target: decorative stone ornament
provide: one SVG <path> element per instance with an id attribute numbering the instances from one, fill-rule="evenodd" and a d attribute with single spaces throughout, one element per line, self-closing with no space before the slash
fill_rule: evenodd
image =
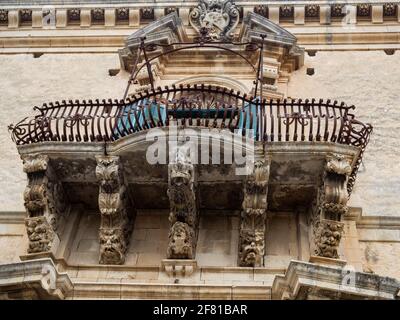
<path id="1" fill-rule="evenodd" d="M 315 254 L 318 256 L 337 259 L 339 258 L 338 249 L 343 232 L 344 228 L 344 224 L 340 222 L 330 220 L 322 219 L 317 222 L 315 228 L 315 234 L 316 248 Z"/>
<path id="2" fill-rule="evenodd" d="M 169 234 L 169 242 L 167 252 L 167 259 L 194 259 L 197 239 L 198 214 L 197 209 L 197 204 L 195 182 L 194 166 L 191 162 L 187 150 L 182 147 L 178 147 L 176 151 L 176 160 L 172 163 L 168 165 L 168 188 L 167 193 L 170 203 L 170 213 L 169 220 L 171 224 L 171 228 Z"/>
<path id="3" fill-rule="evenodd" d="M 371 5 L 369 4 L 361 4 L 357 5 L 357 15 L 363 17 L 367 17 L 371 15 Z"/>
<path id="4" fill-rule="evenodd" d="M 253 173 L 246 177 L 244 184 L 244 197 L 242 207 L 239 246 L 239 252 L 238 263 L 240 266 L 253 267 L 258 267 L 263 266 L 263 260 L 265 243 L 265 225 L 267 205 L 267 197 L 269 174 L 269 162 L 264 158 L 264 154 L 259 149 L 254 165 Z"/>
<path id="5" fill-rule="evenodd" d="M 259 5 L 255 7 L 254 8 L 254 12 L 266 18 L 268 18 L 268 6 L 264 5 Z"/>
<path id="6" fill-rule="evenodd" d="M 280 6 L 280 18 L 293 18 L 294 14 L 294 7 L 289 5 L 282 5 L 284 6 Z"/>
<path id="7" fill-rule="evenodd" d="M 240 12 L 232 0 L 200 0 L 199 4 L 196 8 L 192 9 L 189 15 L 189 21 L 191 26 L 200 34 L 201 29 L 205 29 L 208 31 L 208 35 L 214 40 L 233 39 L 234 35 L 233 34 L 234 30 L 238 24 L 240 19 Z"/>
<path id="8" fill-rule="evenodd" d="M 344 4 L 334 4 L 332 5 L 331 6 L 331 16 L 334 17 L 341 17 L 345 16 Z"/>
<path id="9" fill-rule="evenodd" d="M 80 9 L 70 9 L 66 12 L 68 13 L 68 20 L 71 21 L 78 21 L 80 20 L 80 16 L 81 12 Z"/>
<path id="10" fill-rule="evenodd" d="M 91 11 L 92 20 L 95 21 L 99 22 L 104 21 L 104 9 L 98 8 L 96 8 Z"/>
<path id="11" fill-rule="evenodd" d="M 0 24 L 4 24 L 8 23 L 8 10 L 2 10 L 4 9 L 0 10 Z"/>
<path id="12" fill-rule="evenodd" d="M 127 8 L 117 8 L 116 11 L 116 16 L 118 21 L 124 21 L 129 19 L 129 9 Z"/>
<path id="13" fill-rule="evenodd" d="M 21 22 L 31 22 L 32 20 L 32 10 L 28 9 L 22 9 L 20 12 Z"/>
<path id="14" fill-rule="evenodd" d="M 396 10 L 397 4 L 393 3 L 385 3 L 383 6 L 383 15 L 387 17 L 391 17 L 396 15 Z"/>
<path id="15" fill-rule="evenodd" d="M 343 215 L 347 213 L 348 209 L 347 204 L 349 196 L 347 189 L 348 178 L 352 171 L 351 161 L 342 155 L 336 154 L 328 154 L 322 184 L 318 191 L 317 197 L 312 207 L 311 218 L 311 224 L 312 230 L 311 235 L 313 238 L 312 243 L 314 254 L 321 257 L 339 259 L 338 249 L 344 228 L 344 223 L 340 222 Z"/>
<path id="16" fill-rule="evenodd" d="M 122 167 L 119 157 L 115 156 L 97 156 L 96 176 L 99 182 L 99 197 L 98 201 L 101 218 L 101 224 L 99 232 L 100 250 L 99 264 L 123 264 L 125 261 L 125 254 L 133 227 L 133 221 L 135 216 L 135 212 L 130 198 L 124 182 Z"/>
<path id="17" fill-rule="evenodd" d="M 307 17 L 311 17 L 316 18 L 314 17 L 319 17 L 319 6 L 317 5 L 306 5 L 305 8 L 305 16 Z"/>
<path id="18" fill-rule="evenodd" d="M 141 8 L 140 11 L 140 19 L 143 20 L 154 20 L 154 9 L 152 8 Z"/>
<path id="19" fill-rule="evenodd" d="M 58 226 L 60 217 L 63 216 L 66 210 L 66 203 L 62 186 L 55 174 L 50 165 L 49 157 L 45 155 L 30 155 L 23 157 L 23 170 L 28 176 L 28 184 L 24 192 L 24 204 L 27 213 L 27 217 L 25 221 L 29 242 L 28 253 L 38 253 L 51 251 L 53 248 L 54 240 L 58 237 L 56 233 Z"/>

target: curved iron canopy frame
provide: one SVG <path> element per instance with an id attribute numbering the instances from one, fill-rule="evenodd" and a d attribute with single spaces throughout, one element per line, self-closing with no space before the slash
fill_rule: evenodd
<path id="1" fill-rule="evenodd" d="M 226 51 L 238 56 L 256 72 L 256 78 L 254 81 L 255 87 L 254 96 L 257 96 L 257 90 L 261 91 L 259 96 L 262 98 L 263 59 L 264 41 L 267 35 L 264 34 L 259 34 L 262 40 L 261 43 L 249 42 L 217 41 L 211 41 L 202 37 L 198 42 L 176 42 L 169 44 L 153 43 L 145 44 L 146 37 L 141 37 L 135 64 L 133 66 L 127 86 L 124 93 L 123 99 L 126 99 L 131 85 L 136 79 L 140 71 L 146 66 L 147 71 L 150 81 L 151 90 L 154 90 L 154 79 L 151 70 L 151 62 L 163 56 L 180 51 L 197 49 L 202 48 L 212 48 Z M 250 46 L 250 51 L 258 51 L 258 63 L 255 65 L 247 58 L 242 54 L 228 47 L 230 46 Z M 170 50 L 161 52 L 153 57 L 149 58 L 148 53 L 156 50 L 157 47 L 164 48 L 172 47 L 179 46 L 178 48 L 174 48 Z M 138 67 L 139 61 L 142 54 L 145 61 L 140 67 Z"/>

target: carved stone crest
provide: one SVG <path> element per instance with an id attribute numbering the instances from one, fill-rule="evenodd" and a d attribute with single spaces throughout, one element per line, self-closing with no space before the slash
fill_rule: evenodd
<path id="1" fill-rule="evenodd" d="M 227 39 L 233 39 L 233 32 L 239 21 L 240 15 L 238 9 L 232 0 L 200 0 L 198 5 L 196 8 L 192 9 L 189 15 L 189 21 L 192 27 L 198 32 L 203 34 L 204 30 L 212 40 Z"/>

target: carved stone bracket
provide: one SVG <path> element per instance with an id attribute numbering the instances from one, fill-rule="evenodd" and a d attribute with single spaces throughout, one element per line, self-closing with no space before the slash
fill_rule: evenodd
<path id="1" fill-rule="evenodd" d="M 195 172 L 194 167 L 187 152 L 184 148 L 177 148 L 176 161 L 168 165 L 168 189 L 167 193 L 170 201 L 170 214 L 169 219 L 171 223 L 171 228 L 169 234 L 169 243 L 167 251 L 167 255 L 168 259 L 194 259 L 197 240 L 198 218 L 196 191 Z"/>
<path id="2" fill-rule="evenodd" d="M 122 166 L 119 156 L 97 156 L 96 176 L 100 185 L 98 203 L 101 216 L 101 221 L 99 233 L 100 245 L 100 253 L 99 264 L 123 264 L 125 261 L 125 256 L 133 226 L 135 211 L 124 182 Z"/>
<path id="3" fill-rule="evenodd" d="M 242 204 L 242 208 L 240 232 L 239 255 L 239 265 L 250 267 L 262 266 L 264 262 L 263 260 L 265 245 L 265 225 L 267 206 L 267 196 L 270 165 L 269 161 L 265 159 L 263 153 L 259 152 L 254 164 L 254 170 L 252 174 L 246 177 L 244 184 L 244 199 Z"/>
<path id="4" fill-rule="evenodd" d="M 166 273 L 169 277 L 188 277 L 193 274 L 196 270 L 197 268 L 197 264 L 196 260 L 187 260 L 189 259 L 181 260 L 169 259 L 165 259 L 163 260 L 162 261 L 162 268 Z"/>
<path id="5" fill-rule="evenodd" d="M 345 225 L 341 222 L 341 218 L 348 210 L 347 203 L 349 195 L 347 189 L 347 181 L 352 171 L 351 160 L 339 154 L 332 154 L 328 156 L 321 186 L 318 191 L 317 197 L 312 207 L 311 219 L 312 233 L 312 243 L 314 254 L 318 256 L 337 259 L 339 258 L 338 249 Z"/>
<path id="6" fill-rule="evenodd" d="M 29 155 L 23 157 L 23 169 L 28 177 L 28 184 L 24 192 L 24 205 L 26 209 L 27 215 L 25 222 L 29 242 L 28 253 L 40 253 L 55 250 L 59 240 L 57 233 L 60 219 L 66 212 L 66 203 L 62 186 L 51 167 L 48 155 Z"/>

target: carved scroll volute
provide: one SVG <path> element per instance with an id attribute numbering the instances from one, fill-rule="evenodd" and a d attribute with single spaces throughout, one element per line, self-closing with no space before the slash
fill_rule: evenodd
<path id="1" fill-rule="evenodd" d="M 318 195 L 312 207 L 311 220 L 314 254 L 321 257 L 333 258 L 338 259 L 339 257 L 338 250 L 340 242 L 344 229 L 344 225 L 341 221 L 342 216 L 349 210 L 347 205 L 348 199 L 347 184 L 348 178 L 352 171 L 351 160 L 341 155 L 336 154 L 332 154 L 327 157 L 327 160 L 322 184 L 318 191 Z"/>
<path id="2" fill-rule="evenodd" d="M 23 169 L 28 177 L 28 184 L 24 192 L 24 205 L 26 209 L 27 215 L 25 223 L 29 242 L 28 253 L 37 253 L 55 250 L 54 243 L 58 243 L 58 238 L 57 231 L 59 219 L 66 211 L 66 203 L 63 190 L 62 185 L 58 180 L 50 165 L 50 161 L 48 155 L 29 155 L 22 157 Z"/>
<path id="3" fill-rule="evenodd" d="M 168 189 L 167 193 L 170 203 L 170 211 L 169 220 L 171 224 L 169 235 L 169 242 L 167 252 L 167 259 L 194 259 L 197 240 L 198 218 L 196 191 L 195 169 L 185 148 L 178 148 L 175 162 L 168 165 Z"/>
<path id="4" fill-rule="evenodd" d="M 128 192 L 124 182 L 123 172 L 119 157 L 115 156 L 97 156 L 96 176 L 99 183 L 99 197 L 98 201 L 101 219 L 99 234 L 100 248 L 100 253 L 99 264 L 123 264 L 125 261 L 125 256 L 133 226 L 133 222 L 135 215 L 134 208 Z"/>
<path id="5" fill-rule="evenodd" d="M 262 159 L 255 161 L 254 170 L 252 174 L 246 177 L 244 184 L 244 199 L 242 204 L 241 225 L 240 233 L 239 254 L 238 260 L 240 266 L 254 267 L 263 265 L 263 259 L 265 251 L 265 226 L 267 206 L 267 199 L 268 185 L 270 165 L 268 160 Z"/>
<path id="6" fill-rule="evenodd" d="M 323 213 L 323 218 L 340 221 L 342 215 L 348 211 L 347 204 L 349 196 L 347 189 L 347 184 L 348 178 L 352 171 L 351 160 L 343 156 L 336 154 L 328 155 L 324 179 Z"/>

